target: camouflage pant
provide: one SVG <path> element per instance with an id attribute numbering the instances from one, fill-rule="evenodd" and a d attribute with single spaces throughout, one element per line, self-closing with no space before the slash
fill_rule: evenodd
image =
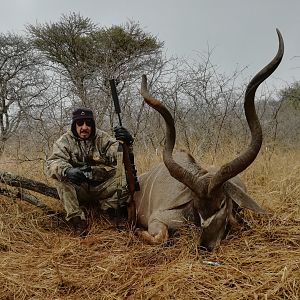
<path id="1" fill-rule="evenodd" d="M 62 182 L 58 181 L 56 182 L 57 186 L 56 187 L 60 198 L 63 203 L 64 208 L 66 212 L 66 221 L 70 220 L 72 217 L 79 216 L 83 219 L 86 219 L 85 214 L 82 208 L 83 207 L 88 204 L 89 201 L 99 201 L 100 207 L 101 210 L 105 211 L 110 208 L 117 209 L 119 206 L 126 205 L 129 199 L 129 194 L 124 182 L 123 186 L 120 199 L 120 203 L 118 203 L 117 186 L 115 177 L 114 177 L 101 184 L 96 186 L 91 186 L 86 183 L 81 184 L 80 186 L 73 184 L 69 182 Z"/>

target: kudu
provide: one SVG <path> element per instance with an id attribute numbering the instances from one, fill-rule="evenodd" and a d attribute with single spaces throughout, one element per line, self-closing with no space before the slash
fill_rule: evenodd
<path id="1" fill-rule="evenodd" d="M 255 159 L 259 152 L 262 142 L 262 130 L 256 113 L 254 101 L 256 91 L 259 85 L 271 75 L 281 62 L 284 51 L 284 44 L 281 34 L 277 28 L 279 43 L 278 52 L 271 62 L 255 75 L 248 85 L 245 93 L 244 108 L 246 118 L 251 134 L 251 141 L 247 149 L 237 157 L 219 168 L 205 168 L 199 165 L 191 155 L 184 151 L 178 151 L 172 156 L 176 133 L 173 119 L 170 113 L 162 103 L 150 95 L 147 86 L 146 75 L 142 77 L 141 93 L 146 103 L 159 112 L 166 122 L 166 139 L 163 154 L 163 161 L 148 172 L 140 176 L 141 191 L 135 194 L 135 199 L 137 214 L 137 225 L 147 229 L 138 232 L 144 241 L 153 244 L 163 243 L 168 239 L 169 233 L 189 224 L 195 224 L 200 227 L 202 231 L 200 241 L 201 248 L 211 251 L 218 247 L 225 234 L 227 228 L 236 221 L 236 215 L 234 207 L 247 208 L 257 213 L 266 213 L 247 193 L 245 186 L 237 175 L 246 169 Z"/>

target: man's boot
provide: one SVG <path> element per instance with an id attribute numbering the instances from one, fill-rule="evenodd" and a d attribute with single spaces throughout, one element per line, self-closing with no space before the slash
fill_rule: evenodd
<path id="1" fill-rule="evenodd" d="M 87 234 L 87 224 L 86 220 L 81 219 L 79 216 L 78 216 L 71 218 L 69 221 L 73 229 L 74 234 L 81 237 L 85 237 Z"/>

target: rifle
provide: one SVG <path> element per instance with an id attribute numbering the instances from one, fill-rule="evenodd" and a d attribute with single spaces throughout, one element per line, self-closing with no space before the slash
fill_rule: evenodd
<path id="1" fill-rule="evenodd" d="M 134 227 L 136 223 L 136 209 L 134 199 L 133 199 L 135 191 L 139 191 L 140 188 L 137 176 L 137 172 L 135 166 L 134 159 L 134 155 L 132 149 L 127 144 L 123 143 L 119 143 L 118 152 L 123 152 L 123 161 L 126 177 L 127 182 L 130 195 L 130 200 L 127 207 L 128 217 L 129 224 Z M 115 83 L 114 79 L 109 80 L 116 114 L 117 114 L 120 126 L 122 126 L 121 113 L 120 105 Z M 118 195 L 118 200 L 122 196 L 120 195 L 121 191 L 117 191 Z"/>

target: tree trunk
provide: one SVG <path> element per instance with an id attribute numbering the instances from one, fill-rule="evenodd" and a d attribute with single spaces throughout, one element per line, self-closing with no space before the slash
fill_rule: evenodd
<path id="1" fill-rule="evenodd" d="M 6 172 L 0 172 L 0 182 L 6 185 L 12 186 L 17 188 L 17 191 L 12 191 L 5 188 L 0 188 L 0 194 L 2 194 L 9 197 L 18 198 L 36 206 L 41 209 L 47 214 L 51 214 L 56 213 L 52 209 L 36 197 L 24 191 L 24 189 L 33 191 L 55 199 L 59 199 L 59 197 L 56 189 L 45 184 L 41 182 L 30 179 L 10 173 Z"/>
<path id="2" fill-rule="evenodd" d="M 17 187 L 34 191 L 35 192 L 57 199 L 59 199 L 59 197 L 56 188 L 51 187 L 41 182 L 30 179 L 20 176 L 7 172 L 1 172 L 0 170 L 0 182 L 10 186 Z"/>

